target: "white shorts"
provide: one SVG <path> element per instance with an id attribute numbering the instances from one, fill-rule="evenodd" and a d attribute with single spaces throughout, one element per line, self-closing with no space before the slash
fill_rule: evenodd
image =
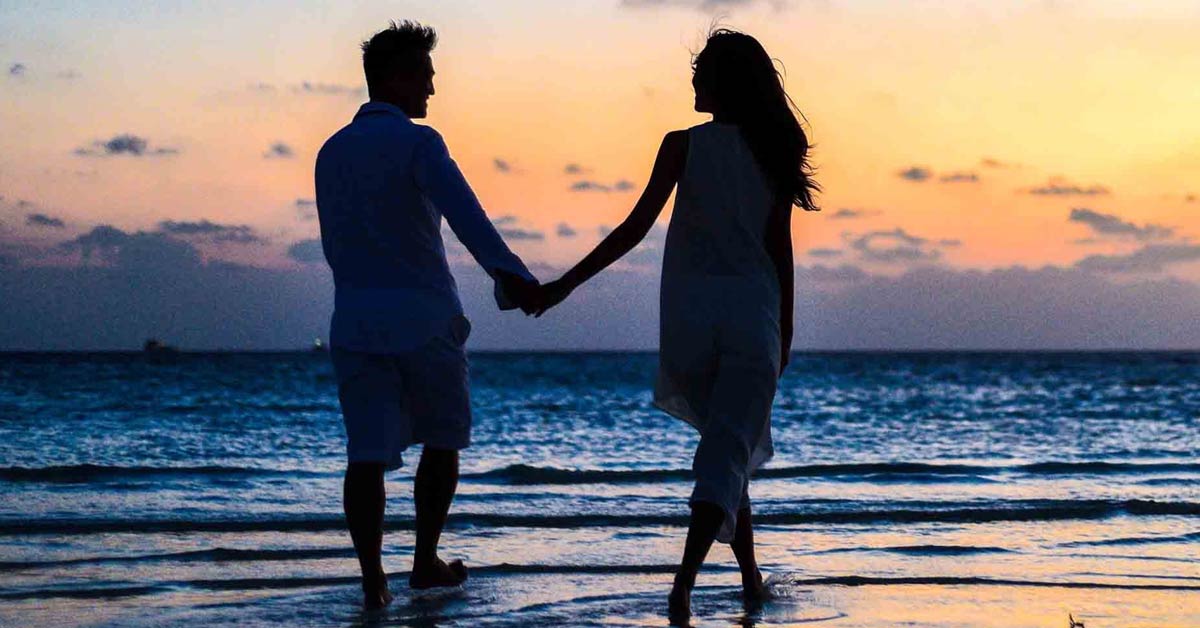
<path id="1" fill-rule="evenodd" d="M 331 352 L 343 417 L 348 439 L 347 450 L 349 463 L 370 462 L 384 464 L 389 471 L 403 466 L 402 454 L 411 444 L 420 443 L 436 448 L 458 450 L 469 446 L 471 422 L 468 364 L 464 344 L 470 332 L 470 324 L 464 316 L 458 316 L 447 323 L 447 328 L 413 351 L 402 353 L 380 354 L 355 351 L 334 347 Z"/>

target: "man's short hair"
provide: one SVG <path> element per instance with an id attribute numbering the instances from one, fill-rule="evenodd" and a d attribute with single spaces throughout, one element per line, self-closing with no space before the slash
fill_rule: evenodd
<path id="1" fill-rule="evenodd" d="M 390 22 L 390 27 L 377 33 L 362 43 L 363 63 L 368 88 L 397 73 L 413 72 L 422 68 L 424 59 L 437 45 L 437 35 L 434 29 L 414 21 L 403 20 Z"/>

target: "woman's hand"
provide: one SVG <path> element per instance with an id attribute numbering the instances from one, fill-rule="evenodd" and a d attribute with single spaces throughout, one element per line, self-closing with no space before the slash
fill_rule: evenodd
<path id="1" fill-rule="evenodd" d="M 576 288 L 564 277 L 557 280 L 541 285 L 539 289 L 539 295 L 538 302 L 534 311 L 535 317 L 539 317 L 551 308 L 563 301 Z"/>

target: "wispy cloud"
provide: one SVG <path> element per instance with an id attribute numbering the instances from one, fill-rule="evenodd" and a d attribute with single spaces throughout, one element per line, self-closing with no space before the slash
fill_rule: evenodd
<path id="1" fill-rule="evenodd" d="M 846 220 L 872 216 L 880 214 L 882 212 L 862 209 L 842 208 L 828 215 L 828 218 L 834 220 Z"/>
<path id="2" fill-rule="evenodd" d="M 923 182 L 932 177 L 932 173 L 928 168 L 917 166 L 913 166 L 897 172 L 897 176 L 904 179 L 915 182 Z"/>
<path id="3" fill-rule="evenodd" d="M 808 250 L 807 254 L 812 257 L 825 258 L 839 257 L 843 255 L 844 251 L 840 249 L 824 248 L 814 248 Z"/>
<path id="4" fill-rule="evenodd" d="M 578 163 L 571 162 L 565 165 L 563 170 L 564 174 L 571 175 L 579 175 L 589 173 L 591 170 Z"/>
<path id="5" fill-rule="evenodd" d="M 1162 271 L 1168 266 L 1181 263 L 1200 261 L 1200 244 L 1148 244 L 1130 253 L 1122 255 L 1090 255 L 1076 262 L 1075 267 L 1083 270 L 1106 273 L 1150 273 Z"/>
<path id="6" fill-rule="evenodd" d="M 1050 196 L 1089 196 L 1108 195 L 1111 191 L 1104 186 L 1096 184 L 1084 186 L 1067 182 L 1059 178 L 1055 178 L 1040 186 L 1029 188 L 1028 193 L 1033 195 Z"/>
<path id="7" fill-rule="evenodd" d="M 265 243 L 266 239 L 256 233 L 254 229 L 247 225 L 233 225 L 216 223 L 206 219 L 198 221 L 179 221 L 167 220 L 159 223 L 160 231 L 167 234 L 183 237 L 196 237 L 209 239 L 215 242 L 223 242 L 243 244 L 258 244 Z"/>
<path id="8" fill-rule="evenodd" d="M 869 273 L 857 266 L 846 264 L 835 266 L 827 266 L 819 264 L 808 266 L 796 266 L 797 281 L 806 283 L 810 282 L 840 284 L 860 282 L 870 277 Z"/>
<path id="9" fill-rule="evenodd" d="M 341 95 L 358 96 L 366 93 L 365 86 L 353 86 L 330 83 L 315 82 L 309 81 L 303 81 L 290 87 L 291 91 L 298 94 L 331 95 Z"/>
<path id="10" fill-rule="evenodd" d="M 262 156 L 266 159 L 292 159 L 295 155 L 295 150 L 289 145 L 281 141 L 278 141 L 271 144 Z"/>
<path id="11" fill-rule="evenodd" d="M 504 227 L 497 230 L 503 238 L 510 240 L 543 240 L 545 237 L 544 233 L 540 231 L 520 228 L 516 227 Z"/>
<path id="12" fill-rule="evenodd" d="M 625 179 L 621 179 L 611 184 L 607 184 L 591 180 L 583 180 L 577 181 L 570 186 L 570 190 L 576 192 L 599 192 L 603 193 L 620 192 L 626 192 L 631 190 L 635 187 L 633 183 Z"/>
<path id="13" fill-rule="evenodd" d="M 877 230 L 858 235 L 847 233 L 842 236 L 849 247 L 857 253 L 863 261 L 886 263 L 893 262 L 932 262 L 941 259 L 942 253 L 939 247 L 957 246 L 962 244 L 956 240 L 940 240 L 935 242 L 923 237 L 913 235 L 900 228 L 889 230 Z"/>
<path id="14" fill-rule="evenodd" d="M 74 154 L 81 156 L 116 156 L 125 155 L 134 157 L 175 155 L 180 152 L 177 148 L 167 147 L 159 147 L 151 148 L 149 141 L 142 137 L 128 133 L 121 133 L 107 140 L 94 141 L 90 147 L 81 147 L 74 150 Z"/>
<path id="15" fill-rule="evenodd" d="M 757 4 L 768 4 L 777 9 L 781 8 L 787 3 L 783 0 L 770 0 L 766 1 L 754 0 L 621 0 L 620 6 L 628 8 L 647 8 L 680 7 L 709 12 L 713 12 L 751 6 Z"/>
<path id="16" fill-rule="evenodd" d="M 45 228 L 65 228 L 65 222 L 60 218 L 41 213 L 31 213 L 26 216 L 26 225 Z"/>
<path id="17" fill-rule="evenodd" d="M 312 220 L 317 218 L 316 205 L 315 199 L 302 198 L 298 198 L 293 202 L 302 220 Z"/>
<path id="18" fill-rule="evenodd" d="M 325 259 L 320 239 L 306 239 L 294 243 L 289 246 L 287 250 L 288 257 L 303 264 L 315 264 L 322 263 Z"/>
<path id="19" fill-rule="evenodd" d="M 1086 225 L 1098 234 L 1132 238 L 1144 241 L 1166 239 L 1173 237 L 1176 229 L 1162 225 L 1150 223 L 1140 226 L 1125 220 L 1114 214 L 1105 214 L 1086 208 L 1073 208 L 1070 213 L 1068 220 Z"/>
<path id="20" fill-rule="evenodd" d="M 18 62 L 10 65 L 8 72 L 8 76 L 19 77 L 23 76 L 26 74 L 28 67 L 23 63 Z"/>
<path id="21" fill-rule="evenodd" d="M 979 175 L 975 172 L 961 171 L 941 175 L 938 180 L 943 183 L 977 183 L 980 179 Z"/>
<path id="22" fill-rule="evenodd" d="M 576 236 L 578 232 L 567 223 L 559 223 L 556 228 L 556 233 L 559 238 L 572 238 Z"/>
<path id="23" fill-rule="evenodd" d="M 499 172 L 507 174 L 512 172 L 513 168 L 510 162 L 501 158 L 497 157 L 493 159 L 493 167 Z"/>

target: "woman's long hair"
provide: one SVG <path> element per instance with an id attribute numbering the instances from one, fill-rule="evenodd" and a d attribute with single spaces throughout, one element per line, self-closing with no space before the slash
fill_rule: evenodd
<path id="1" fill-rule="evenodd" d="M 694 85 L 710 100 L 715 112 L 738 126 L 758 164 L 778 193 L 791 198 L 793 204 L 809 211 L 819 211 L 813 195 L 821 189 L 813 179 L 813 171 L 807 159 L 809 142 L 797 118 L 798 109 L 784 90 L 782 79 L 771 58 L 759 42 L 751 36 L 720 27 L 709 33 L 704 49 L 693 58 Z"/>

